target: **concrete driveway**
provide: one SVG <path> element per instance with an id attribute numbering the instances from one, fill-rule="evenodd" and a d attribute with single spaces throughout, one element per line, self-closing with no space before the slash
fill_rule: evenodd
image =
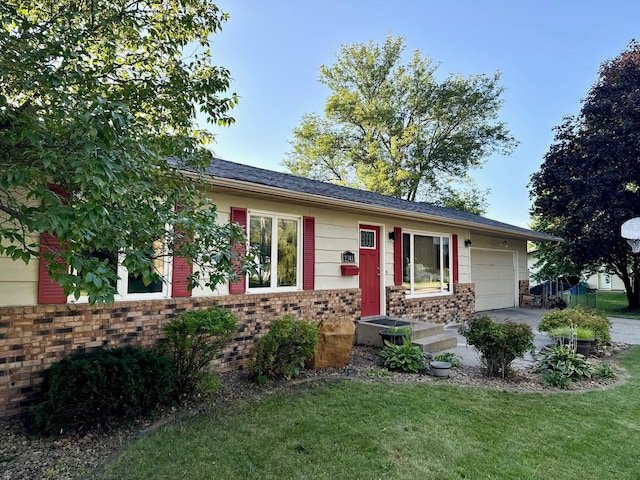
<path id="1" fill-rule="evenodd" d="M 511 321 L 518 323 L 525 323 L 531 326 L 535 336 L 534 341 L 536 352 L 551 342 L 547 334 L 538 331 L 538 325 L 543 314 L 549 311 L 545 309 L 526 309 L 514 307 L 506 309 L 494 310 L 478 313 L 483 315 L 487 315 L 498 322 Z M 622 343 L 640 345 L 640 320 L 635 320 L 609 317 L 612 323 L 611 332 L 612 341 Z M 465 338 L 458 333 L 459 325 L 450 324 L 445 327 L 445 333 L 457 334 L 458 346 L 452 352 L 462 357 L 464 363 L 470 365 L 481 365 L 480 357 L 474 348 L 467 345 Z M 533 364 L 534 360 L 528 352 L 524 360 L 518 359 L 513 363 L 515 367 L 523 367 Z"/>

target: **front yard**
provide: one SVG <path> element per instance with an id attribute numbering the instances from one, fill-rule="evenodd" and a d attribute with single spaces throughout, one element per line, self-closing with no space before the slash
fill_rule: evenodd
<path id="1" fill-rule="evenodd" d="M 352 381 L 316 384 L 310 387 L 275 393 L 256 401 L 240 401 L 229 407 L 165 427 L 142 439 L 126 451 L 119 462 L 107 469 L 101 479 L 205 479 L 214 478 L 237 479 L 340 479 L 344 478 L 443 479 L 566 479 L 637 478 L 637 446 L 640 441 L 640 349 L 636 347 L 625 354 L 620 363 L 627 370 L 628 378 L 624 384 L 601 390 L 582 393 L 518 393 L 481 388 L 448 386 L 429 383 L 414 385 Z"/>
<path id="2" fill-rule="evenodd" d="M 628 318 L 640 320 L 640 310 L 630 311 L 626 309 L 628 302 L 625 293 L 621 292 L 598 292 L 596 297 L 597 307 L 599 309 L 605 311 L 606 315 L 610 317 Z"/>

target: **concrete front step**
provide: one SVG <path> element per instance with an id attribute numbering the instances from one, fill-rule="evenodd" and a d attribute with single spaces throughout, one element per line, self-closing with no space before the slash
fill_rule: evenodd
<path id="1" fill-rule="evenodd" d="M 410 325 L 412 328 L 412 339 L 415 340 L 440 335 L 444 333 L 444 324 L 439 324 L 423 322 L 414 322 Z"/>
<path id="2" fill-rule="evenodd" d="M 457 337 L 449 334 L 442 333 L 440 334 L 422 338 L 412 338 L 412 345 L 419 347 L 424 352 L 432 353 L 455 348 L 457 345 Z"/>
<path id="3" fill-rule="evenodd" d="M 441 337 L 444 333 L 444 325 L 440 324 L 416 321 L 414 322 L 398 318 L 392 318 L 384 316 L 378 316 L 374 317 L 366 317 L 357 322 L 356 329 L 356 344 L 362 344 L 383 347 L 382 338 L 377 333 L 391 325 L 406 326 L 412 329 L 412 338 L 414 345 L 418 342 L 426 342 L 428 338 Z M 446 345 L 445 349 L 450 347 Z"/>

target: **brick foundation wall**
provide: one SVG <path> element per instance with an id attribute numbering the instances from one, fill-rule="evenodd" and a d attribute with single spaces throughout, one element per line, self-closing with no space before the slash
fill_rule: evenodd
<path id="1" fill-rule="evenodd" d="M 163 336 L 163 326 L 182 312 L 191 309 L 202 309 L 216 305 L 232 309 L 238 317 L 238 333 L 227 348 L 223 350 L 216 361 L 219 370 L 237 369 L 245 365 L 251 356 L 255 339 L 261 336 L 273 319 L 289 313 L 297 318 L 317 321 L 329 317 L 351 318 L 355 321 L 360 318 L 360 289 L 343 290 L 323 290 L 269 294 L 258 294 L 127 302 L 120 302 L 110 306 L 92 306 L 84 304 L 49 305 L 0 308 L 0 417 L 22 413 L 37 402 L 41 372 L 64 355 L 76 349 L 88 349 L 100 346 L 134 345 L 150 348 Z"/>
<path id="2" fill-rule="evenodd" d="M 475 311 L 475 289 L 473 283 L 463 284 L 454 284 L 454 295 L 449 295 L 415 298 L 405 298 L 404 287 L 400 286 L 387 287 L 387 314 L 392 317 L 403 318 L 419 321 L 423 321 L 435 323 L 445 323 L 460 322 L 470 319 Z"/>

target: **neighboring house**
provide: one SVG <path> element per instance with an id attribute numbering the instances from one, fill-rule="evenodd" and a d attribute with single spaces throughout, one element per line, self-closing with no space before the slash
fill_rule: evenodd
<path id="1" fill-rule="evenodd" d="M 549 241 L 554 237 L 464 212 L 353 189 L 216 159 L 207 170 L 209 177 L 202 190 L 218 207 L 219 221 L 243 224 L 263 266 L 259 274 L 220 287 L 214 292 L 199 288 L 190 293 L 185 287 L 191 266 L 179 257 L 158 265 L 168 282 L 143 286 L 119 267 L 118 297 L 113 305 L 92 306 L 66 298 L 57 284 L 49 279 L 44 266 L 32 261 L 27 265 L 0 256 L 0 414 L 17 413 L 34 401 L 34 387 L 40 380 L 38 373 L 68 350 L 125 343 L 152 346 L 162 334 L 162 325 L 185 310 L 219 305 L 232 309 L 239 317 L 239 332 L 218 361 L 224 369 L 245 365 L 252 353 L 254 339 L 264 333 L 272 319 L 285 314 L 317 320 L 328 317 L 358 318 L 381 315 L 443 323 L 466 320 L 478 311 L 517 306 L 528 287 L 527 240 Z M 43 236 L 40 242 L 56 242 L 51 236 Z"/>
<path id="2" fill-rule="evenodd" d="M 586 280 L 588 288 L 595 289 L 599 291 L 625 291 L 625 287 L 623 281 L 619 276 L 602 271 L 588 276 Z"/>

